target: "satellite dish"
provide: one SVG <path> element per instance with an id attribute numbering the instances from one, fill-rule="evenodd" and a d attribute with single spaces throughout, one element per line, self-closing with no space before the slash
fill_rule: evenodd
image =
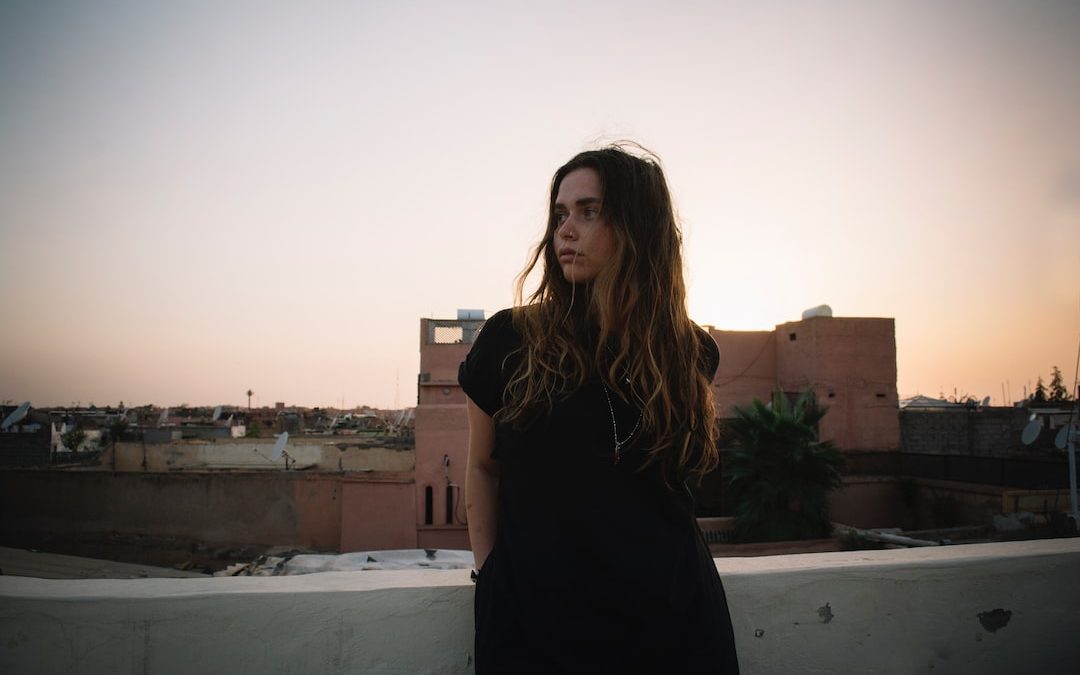
<path id="1" fill-rule="evenodd" d="M 24 418 L 28 413 L 30 406 L 30 402 L 28 401 L 21 404 L 0 423 L 0 429 L 6 430 L 7 429 Z"/>
<path id="2" fill-rule="evenodd" d="M 271 457 L 274 461 L 280 460 L 284 453 L 288 437 L 288 431 L 281 433 L 278 437 L 273 449 Z"/>
<path id="3" fill-rule="evenodd" d="M 222 407 L 223 406 L 219 405 L 215 407 L 212 418 L 212 421 L 218 421 L 222 413 Z"/>
<path id="4" fill-rule="evenodd" d="M 1065 449 L 1069 438 L 1070 426 L 1063 426 L 1058 432 L 1055 437 L 1054 443 L 1056 448 L 1063 450 Z"/>
<path id="5" fill-rule="evenodd" d="M 991 398 L 992 397 L 988 396 L 983 399 L 982 404 L 981 402 L 982 407 L 988 407 L 991 402 Z"/>
<path id="6" fill-rule="evenodd" d="M 1022 433 L 1021 439 L 1024 445 L 1031 445 L 1038 437 L 1042 429 L 1042 421 L 1035 419 L 1026 425 Z"/>

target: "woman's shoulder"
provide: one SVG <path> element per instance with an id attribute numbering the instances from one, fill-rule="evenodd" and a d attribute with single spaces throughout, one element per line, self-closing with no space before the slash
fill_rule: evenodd
<path id="1" fill-rule="evenodd" d="M 508 362 L 508 357 L 520 347 L 521 337 L 514 327 L 512 309 L 498 311 L 483 323 L 464 360 L 459 366 L 458 381 L 467 395 L 489 415 L 494 416 L 502 404 L 503 394 L 513 368 Z"/>
<path id="2" fill-rule="evenodd" d="M 520 331 L 515 327 L 515 308 L 507 308 L 499 311 L 494 314 L 484 322 L 477 336 L 477 342 L 501 345 L 512 345 L 521 341 Z"/>
<path id="3" fill-rule="evenodd" d="M 720 362 L 720 351 L 718 346 L 710 331 L 694 322 L 693 326 L 701 347 L 701 367 L 704 374 L 710 379 L 714 378 Z"/>

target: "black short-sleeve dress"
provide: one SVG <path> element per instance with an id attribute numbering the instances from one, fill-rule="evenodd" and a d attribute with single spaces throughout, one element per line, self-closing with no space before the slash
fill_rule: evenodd
<path id="1" fill-rule="evenodd" d="M 496 423 L 493 456 L 499 463 L 496 544 L 478 576 L 475 601 L 477 673 L 738 673 L 731 623 L 722 583 L 695 521 L 690 491 L 666 487 L 656 466 L 638 472 L 649 437 L 633 440 L 614 463 L 611 413 L 600 379 L 593 380 L 523 430 Z M 510 310 L 502 310 L 487 320 L 459 372 L 459 381 L 469 398 L 492 417 L 503 405 L 503 391 L 516 366 L 521 337 L 513 326 Z M 614 396 L 610 397 L 621 439 L 634 427 L 638 412 Z M 710 362 L 702 365 L 711 379 L 720 358 L 714 341 L 702 330 Z"/>

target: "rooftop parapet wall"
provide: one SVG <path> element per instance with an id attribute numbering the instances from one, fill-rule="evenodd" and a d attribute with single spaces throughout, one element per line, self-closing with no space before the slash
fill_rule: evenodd
<path id="1" fill-rule="evenodd" d="M 285 468 L 285 458 L 273 459 L 274 438 L 221 439 L 215 442 L 181 441 L 160 443 L 120 442 L 107 448 L 97 469 L 104 471 L 135 472 L 168 472 L 182 470 L 204 471 L 215 470 L 280 470 Z M 364 444 L 350 436 L 328 436 L 314 437 L 292 436 L 286 448 L 292 465 L 315 471 L 411 471 L 415 462 L 415 449 L 405 446 L 376 446 Z"/>
<path id="2" fill-rule="evenodd" d="M 0 671 L 11 673 L 223 672 L 240 673 L 472 673 L 472 585 L 465 570 L 411 572 L 339 572 L 294 577 L 64 581 L 0 577 Z M 1080 656 L 1080 592 L 1074 574 L 1080 563 L 1080 538 L 919 549 L 721 559 L 716 564 L 725 580 L 743 675 L 783 673 L 895 673 L 944 672 L 956 674 L 1072 673 Z"/>

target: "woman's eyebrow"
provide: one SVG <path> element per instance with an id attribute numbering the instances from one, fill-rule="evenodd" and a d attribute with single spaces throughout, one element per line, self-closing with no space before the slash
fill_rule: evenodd
<path id="1" fill-rule="evenodd" d="M 601 203 L 601 199 L 598 197 L 584 197 L 575 201 L 574 204 L 579 207 Z M 566 207 L 564 203 L 560 202 L 555 202 L 555 209 L 565 209 Z"/>

